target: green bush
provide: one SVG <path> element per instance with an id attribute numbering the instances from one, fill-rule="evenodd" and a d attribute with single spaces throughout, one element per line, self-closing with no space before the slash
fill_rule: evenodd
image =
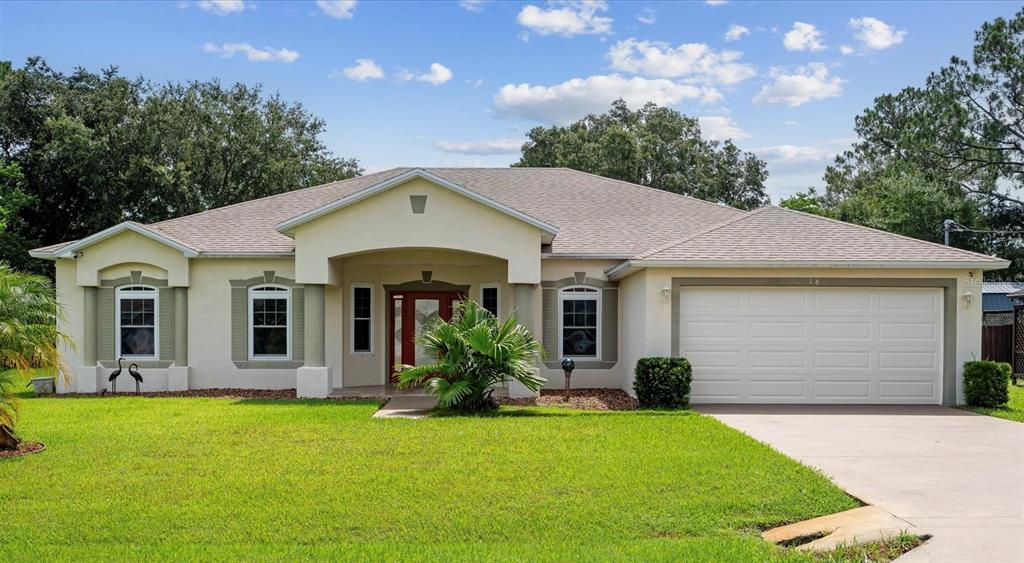
<path id="1" fill-rule="evenodd" d="M 1008 388 L 1011 368 L 1010 364 L 985 360 L 986 361 L 969 361 L 964 363 L 964 392 L 966 403 L 970 406 L 993 408 L 1001 407 L 1009 401 L 1009 395 Z"/>
<path id="2" fill-rule="evenodd" d="M 692 368 L 687 359 L 679 357 L 649 357 L 640 359 L 637 363 L 635 371 L 634 389 L 641 407 L 650 408 L 684 408 L 688 406 L 691 381 L 692 377 Z"/>

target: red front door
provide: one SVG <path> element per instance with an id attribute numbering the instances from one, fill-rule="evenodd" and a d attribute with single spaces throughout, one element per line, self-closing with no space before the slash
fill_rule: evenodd
<path id="1" fill-rule="evenodd" d="M 394 381 L 395 368 L 396 364 L 415 365 L 432 362 L 434 359 L 428 356 L 422 345 L 417 344 L 417 340 L 427 325 L 436 319 L 450 320 L 454 304 L 463 298 L 462 293 L 451 291 L 428 292 L 424 291 L 396 291 L 389 294 L 389 333 L 391 337 L 389 348 L 389 364 L 391 368 L 391 380 Z"/>

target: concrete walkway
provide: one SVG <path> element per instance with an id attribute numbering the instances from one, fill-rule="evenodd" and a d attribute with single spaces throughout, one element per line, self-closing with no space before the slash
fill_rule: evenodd
<path id="1" fill-rule="evenodd" d="M 696 408 L 802 462 L 825 472 L 850 494 L 884 510 L 933 536 L 926 544 L 904 556 L 899 561 L 968 562 L 1024 562 L 1024 424 L 937 406 L 904 407 L 824 406 L 742 406 L 708 405 Z"/>
<path id="2" fill-rule="evenodd" d="M 409 418 L 413 419 L 425 417 L 428 413 L 437 403 L 437 398 L 430 396 L 417 395 L 419 396 L 397 396 L 393 397 L 383 406 L 373 414 L 373 418 Z"/>

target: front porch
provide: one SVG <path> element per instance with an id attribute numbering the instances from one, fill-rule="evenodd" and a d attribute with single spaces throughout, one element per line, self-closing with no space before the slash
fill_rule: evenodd
<path id="1" fill-rule="evenodd" d="M 390 385 L 366 385 L 332 389 L 329 398 L 342 399 L 364 399 L 406 397 L 432 397 L 419 388 L 409 389 L 397 389 Z M 505 398 L 509 396 L 507 388 L 495 388 L 493 396 L 497 398 Z"/>

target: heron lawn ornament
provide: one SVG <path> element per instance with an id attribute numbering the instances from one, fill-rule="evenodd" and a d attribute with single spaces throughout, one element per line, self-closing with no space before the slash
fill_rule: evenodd
<path id="1" fill-rule="evenodd" d="M 570 358 L 566 358 L 562 360 L 561 366 L 564 372 L 565 386 L 565 401 L 570 398 L 571 389 L 571 385 L 570 385 L 572 373 L 575 368 L 575 362 Z"/>
<path id="2" fill-rule="evenodd" d="M 128 368 L 129 374 L 134 378 L 136 386 L 136 391 L 137 395 L 140 394 L 140 384 L 143 380 L 142 375 L 138 371 L 138 365 L 134 363 L 131 363 Z"/>
<path id="3" fill-rule="evenodd" d="M 123 357 L 118 359 L 118 368 L 112 372 L 108 379 L 111 384 L 111 394 L 116 393 L 116 379 L 121 375 L 122 371 L 122 363 L 124 359 Z"/>

